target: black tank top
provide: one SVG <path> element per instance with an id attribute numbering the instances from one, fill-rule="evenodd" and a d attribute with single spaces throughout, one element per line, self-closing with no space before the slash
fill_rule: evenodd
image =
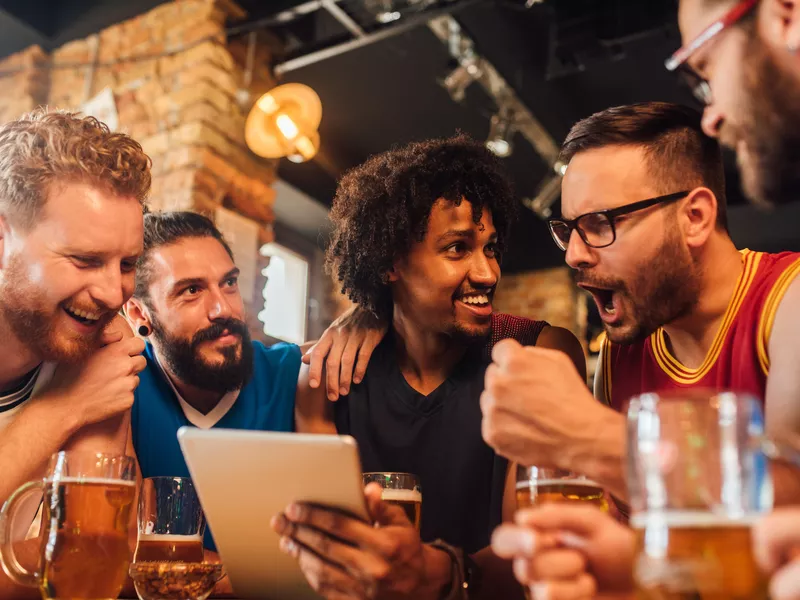
<path id="1" fill-rule="evenodd" d="M 477 348 L 469 352 L 456 367 L 450 377 L 428 396 L 423 396 L 407 383 L 396 362 L 394 335 L 390 332 L 375 350 L 362 383 L 352 386 L 350 394 L 339 399 L 334 406 L 336 426 L 339 433 L 353 436 L 358 442 L 364 472 L 385 471 L 414 473 L 420 477 L 422 490 L 421 537 L 426 543 L 439 538 L 471 554 L 487 546 L 493 529 L 501 522 L 504 487 L 508 466 L 507 460 L 499 456 L 483 441 L 481 433 L 482 415 L 479 402 L 484 383 L 484 372 L 489 363 L 487 347 Z M 525 345 L 534 345 L 544 322 L 497 315 L 493 320 L 493 332 L 490 345 L 505 337 L 513 337 Z"/>

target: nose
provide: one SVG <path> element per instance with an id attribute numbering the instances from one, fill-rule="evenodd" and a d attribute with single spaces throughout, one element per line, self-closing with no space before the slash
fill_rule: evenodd
<path id="1" fill-rule="evenodd" d="M 97 270 L 97 279 L 90 291 L 90 295 L 95 301 L 99 305 L 110 310 L 118 311 L 130 296 L 132 292 L 132 282 L 126 282 L 125 278 L 126 274 L 122 273 L 121 269 L 117 266 L 110 265 L 107 269 Z"/>
<path id="2" fill-rule="evenodd" d="M 572 230 L 565 254 L 565 261 L 571 268 L 576 269 L 591 267 L 596 263 L 596 257 L 593 251 L 583 240 L 577 230 Z"/>
<path id="3" fill-rule="evenodd" d="M 469 276 L 471 282 L 477 286 L 488 287 L 492 287 L 497 284 L 499 277 L 499 269 L 497 261 L 488 257 L 483 252 L 475 252 Z"/>
<path id="4" fill-rule="evenodd" d="M 713 138 L 718 138 L 720 133 L 721 128 L 724 122 L 724 117 L 721 111 L 712 103 L 705 107 L 702 120 L 702 128 L 705 134 Z"/>
<path id="5" fill-rule="evenodd" d="M 208 296 L 208 317 L 210 321 L 221 320 L 231 318 L 233 311 L 229 301 L 225 294 L 218 288 L 210 289 L 210 293 Z"/>

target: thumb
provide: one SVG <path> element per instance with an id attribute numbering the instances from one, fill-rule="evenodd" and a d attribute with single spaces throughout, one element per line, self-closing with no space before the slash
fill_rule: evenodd
<path id="1" fill-rule="evenodd" d="M 408 526 L 412 525 L 403 509 L 398 506 L 391 504 L 382 500 L 382 496 L 383 490 L 379 484 L 373 482 L 367 485 L 365 489 L 365 494 L 367 501 L 368 509 L 375 523 L 384 526 Z"/>
<path id="2" fill-rule="evenodd" d="M 112 331 L 105 330 L 100 339 L 101 346 L 105 346 L 121 341 L 123 337 L 123 333 L 120 330 Z"/>
<path id="3" fill-rule="evenodd" d="M 495 363 L 503 364 L 514 351 L 522 347 L 520 343 L 513 339 L 508 338 L 500 341 L 493 346 L 492 351 L 492 358 Z"/>

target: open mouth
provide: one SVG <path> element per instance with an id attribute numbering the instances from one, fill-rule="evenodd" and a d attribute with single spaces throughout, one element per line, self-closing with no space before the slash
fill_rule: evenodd
<path id="1" fill-rule="evenodd" d="M 76 307 L 72 307 L 62 306 L 63 309 L 67 315 L 79 323 L 86 326 L 93 326 L 99 323 L 103 315 L 103 313 L 86 311 L 79 309 Z"/>
<path id="2" fill-rule="evenodd" d="M 467 309 L 479 316 L 485 316 L 491 314 L 492 310 L 492 302 L 493 290 L 488 291 L 478 292 L 472 292 L 460 295 L 457 299 L 457 301 L 465 305 Z"/>
<path id="3" fill-rule="evenodd" d="M 613 321 L 617 316 L 617 304 L 615 301 L 615 293 L 612 289 L 600 288 L 579 284 L 580 287 L 591 294 L 596 304 L 601 317 L 605 321 Z"/>

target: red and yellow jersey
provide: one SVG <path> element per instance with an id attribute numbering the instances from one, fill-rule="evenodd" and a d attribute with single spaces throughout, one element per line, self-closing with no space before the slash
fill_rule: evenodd
<path id="1" fill-rule="evenodd" d="M 696 387 L 751 393 L 763 401 L 769 369 L 768 343 L 778 306 L 790 284 L 800 271 L 800 253 L 787 252 L 774 254 L 741 250 L 744 267 L 714 340 L 702 364 L 696 370 L 683 366 L 670 352 L 664 330 L 660 328 L 644 341 L 629 345 L 613 344 L 606 340 L 601 351 L 601 362 L 604 397 L 611 407 L 622 411 L 631 397 L 642 393 L 679 390 Z"/>

